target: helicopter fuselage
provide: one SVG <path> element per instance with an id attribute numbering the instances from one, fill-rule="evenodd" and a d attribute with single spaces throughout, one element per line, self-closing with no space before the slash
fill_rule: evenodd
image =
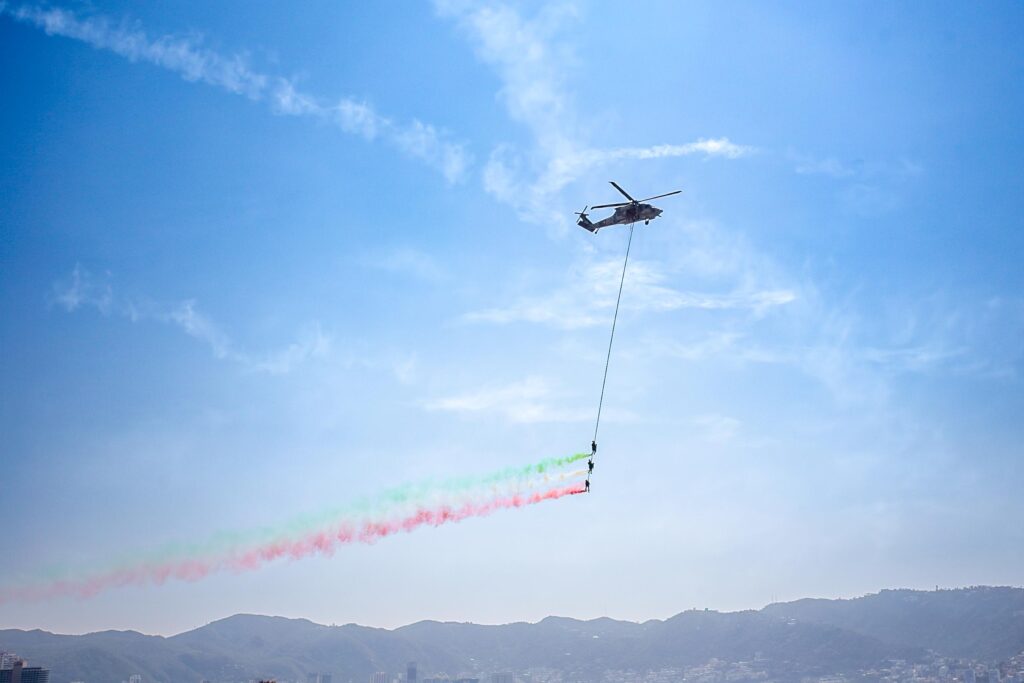
<path id="1" fill-rule="evenodd" d="M 631 204 L 617 208 L 612 215 L 595 223 L 591 223 L 581 218 L 578 224 L 593 232 L 599 229 L 614 225 L 635 223 L 640 221 L 649 222 L 662 214 L 662 210 L 649 204 Z"/>
<path id="2" fill-rule="evenodd" d="M 637 222 L 641 220 L 648 221 L 658 217 L 663 211 L 649 204 L 637 204 L 618 207 L 610 218 L 616 223 L 626 223 Z"/>

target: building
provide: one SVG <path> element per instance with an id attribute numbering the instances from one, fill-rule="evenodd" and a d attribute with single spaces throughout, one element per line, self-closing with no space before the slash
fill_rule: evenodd
<path id="1" fill-rule="evenodd" d="M 370 683 L 391 683 L 389 676 L 387 672 L 376 672 L 372 675 Z"/>
<path id="2" fill-rule="evenodd" d="M 417 678 L 417 667 L 416 662 L 408 662 L 407 665 L 406 680 L 405 678 L 406 683 L 418 683 Z"/>
<path id="3" fill-rule="evenodd" d="M 491 683 L 515 683 L 515 675 L 509 672 L 501 672 L 497 673 L 491 673 Z"/>
<path id="4" fill-rule="evenodd" d="M 323 672 L 318 673 L 311 673 L 307 674 L 307 683 L 331 683 L 332 678 L 332 674 Z"/>
<path id="5" fill-rule="evenodd" d="M 18 658 L 10 668 L 0 669 L 0 683 L 49 683 L 49 670 L 41 667 L 31 667 L 25 666 L 26 662 Z"/>
<path id="6" fill-rule="evenodd" d="M 134 674 L 129 677 L 128 683 L 142 683 L 142 676 L 139 674 Z"/>

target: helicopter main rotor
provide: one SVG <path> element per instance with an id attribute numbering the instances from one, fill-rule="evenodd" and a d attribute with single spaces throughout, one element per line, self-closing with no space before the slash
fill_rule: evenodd
<path id="1" fill-rule="evenodd" d="M 671 192 L 650 197 L 640 200 L 636 200 L 623 189 L 614 181 L 609 181 L 617 190 L 629 200 L 628 202 L 622 202 L 591 206 L 590 209 L 610 208 L 631 205 L 635 205 L 655 199 L 669 196 L 680 193 L 681 190 Z"/>

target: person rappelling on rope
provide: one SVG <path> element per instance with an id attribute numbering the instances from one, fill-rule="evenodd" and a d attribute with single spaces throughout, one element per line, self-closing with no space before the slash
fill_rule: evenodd
<path id="1" fill-rule="evenodd" d="M 591 458 L 592 460 L 595 454 L 596 456 L 597 447 L 596 440 L 592 440 L 592 453 Z"/>
<path id="2" fill-rule="evenodd" d="M 588 493 L 590 490 L 590 482 L 589 478 L 585 480 L 585 491 L 583 492 Z"/>
<path id="3" fill-rule="evenodd" d="M 594 467 L 594 461 L 592 457 L 588 462 L 588 479 L 591 474 L 592 474 Z"/>

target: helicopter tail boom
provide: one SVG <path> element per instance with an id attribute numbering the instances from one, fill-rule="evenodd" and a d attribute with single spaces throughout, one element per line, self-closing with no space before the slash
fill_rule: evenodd
<path id="1" fill-rule="evenodd" d="M 584 207 L 583 211 L 576 213 L 579 217 L 577 224 L 587 230 L 593 233 L 596 233 L 597 229 L 587 216 L 587 207 Z"/>
<path id="2" fill-rule="evenodd" d="M 577 222 L 579 226 L 593 233 L 596 233 L 598 229 L 589 219 L 586 214 L 581 214 Z"/>

